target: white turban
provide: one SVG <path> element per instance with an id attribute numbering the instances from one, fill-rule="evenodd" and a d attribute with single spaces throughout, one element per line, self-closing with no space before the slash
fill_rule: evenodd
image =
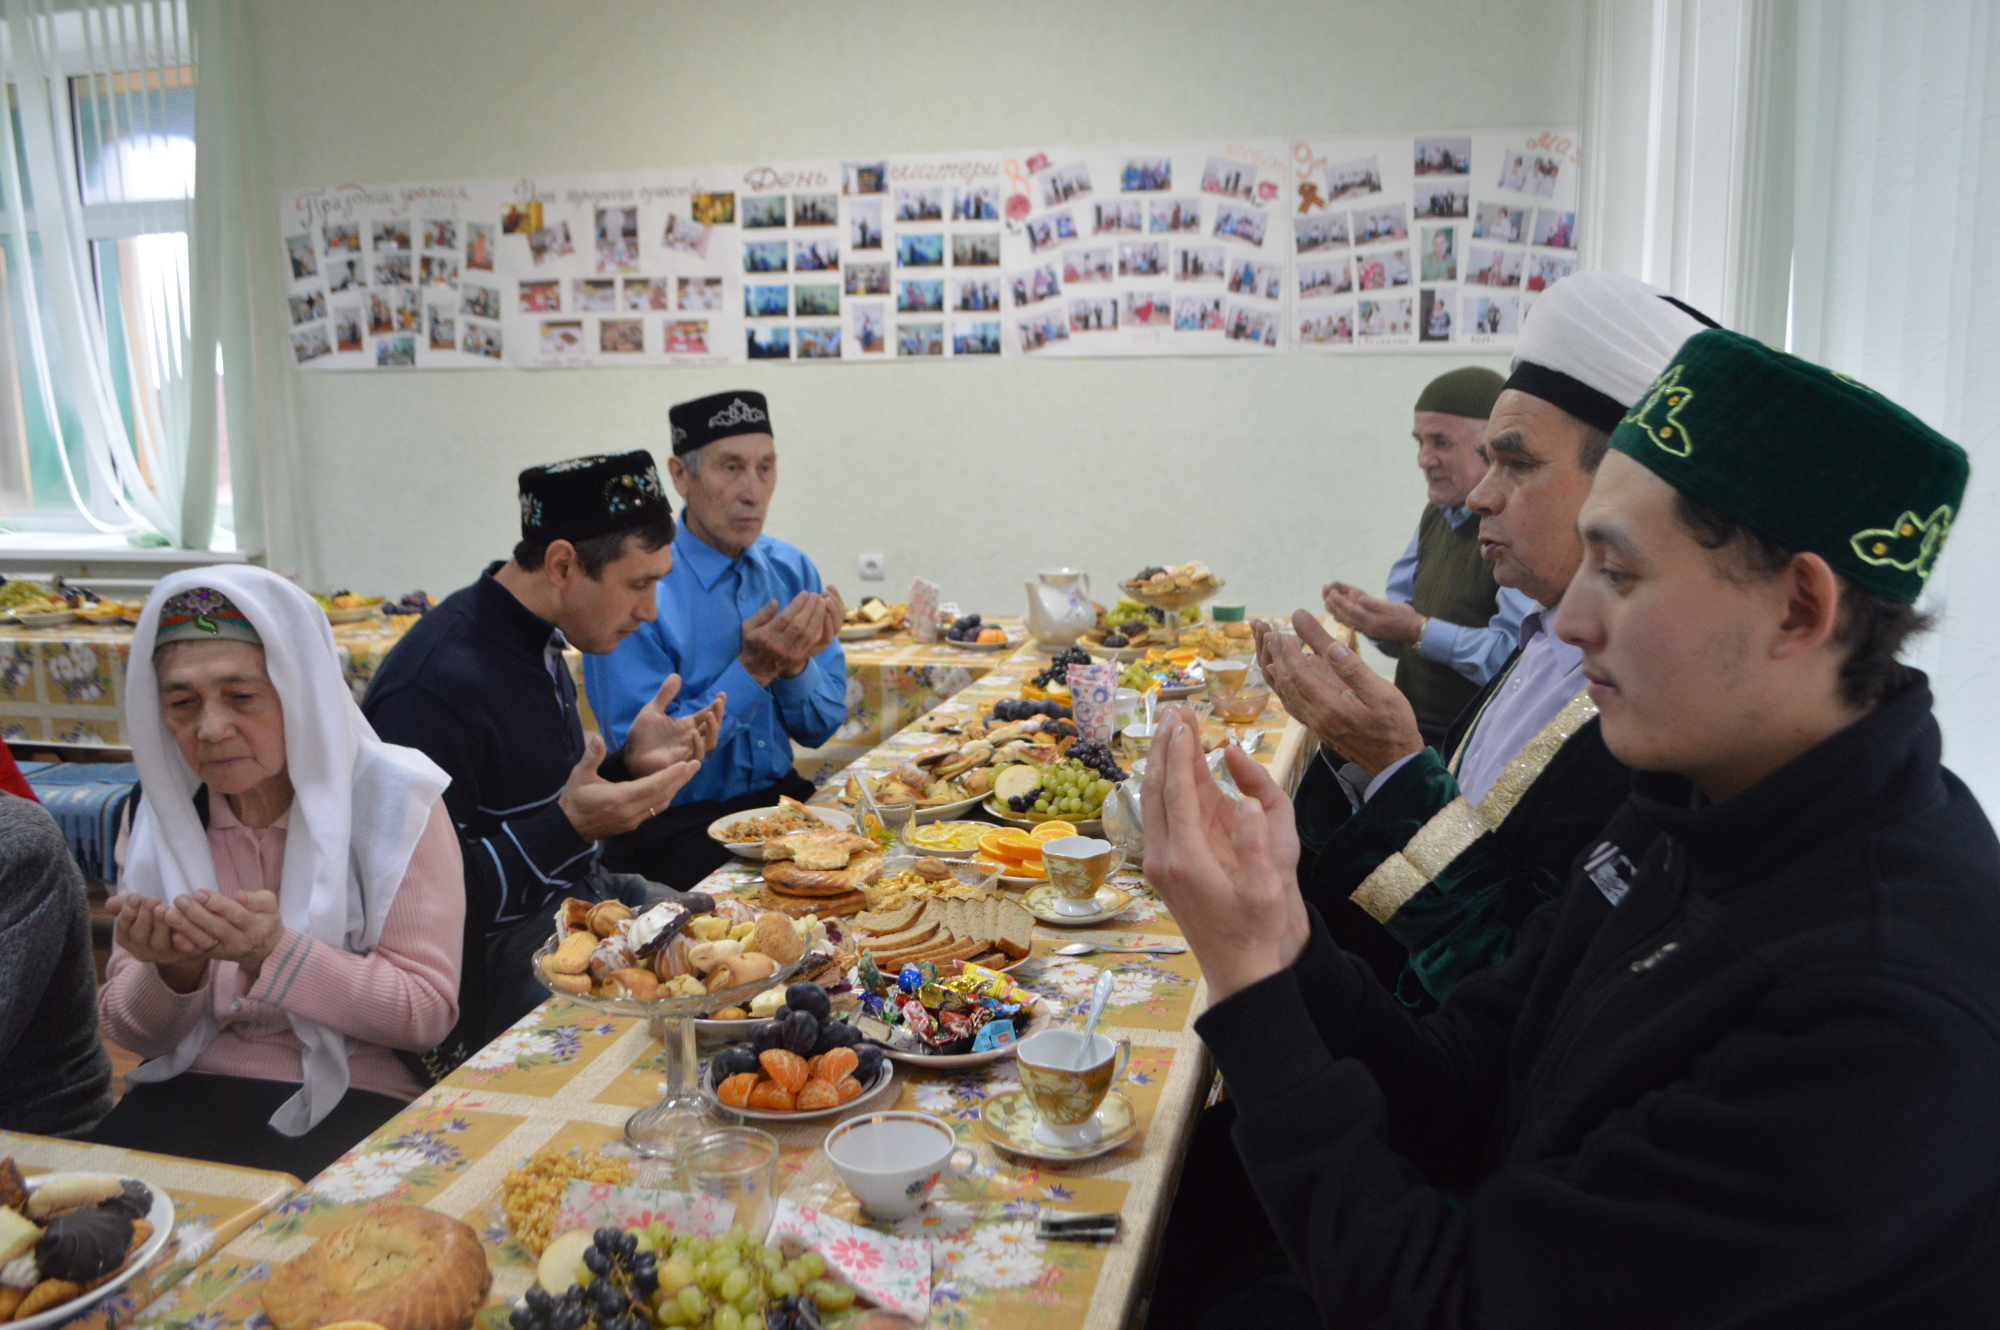
<path id="1" fill-rule="evenodd" d="M 1507 388 L 1527 392 L 1608 433 L 1641 399 L 1691 336 L 1716 324 L 1654 287 L 1630 277 L 1608 273 L 1578 273 L 1555 284 L 1532 305 L 1517 338 Z"/>

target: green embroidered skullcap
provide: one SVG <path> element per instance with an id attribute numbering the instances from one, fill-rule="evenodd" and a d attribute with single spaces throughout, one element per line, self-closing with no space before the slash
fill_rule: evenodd
<path id="1" fill-rule="evenodd" d="M 1421 393 L 1414 408 L 1415 413 L 1437 413 L 1479 420 L 1488 419 L 1505 382 L 1502 376 L 1489 369 L 1469 366 L 1448 372 L 1432 380 Z"/>
<path id="2" fill-rule="evenodd" d="M 1935 564 L 1963 496 L 1969 470 L 1966 452 L 1903 408 L 1854 380 L 1736 333 L 1714 329 L 1693 336 L 1610 438 L 1610 446 L 1641 463 L 1682 493 L 1794 552 L 1815 552 L 1853 583 L 1901 603 L 1915 602 Z"/>
<path id="3" fill-rule="evenodd" d="M 237 606 L 218 590 L 206 587 L 197 587 L 169 598 L 161 610 L 155 641 L 156 648 L 176 641 L 234 640 L 261 646 L 263 641 L 257 631 Z"/>

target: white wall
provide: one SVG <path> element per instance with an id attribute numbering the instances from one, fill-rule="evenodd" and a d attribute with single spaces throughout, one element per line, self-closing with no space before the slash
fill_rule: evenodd
<path id="1" fill-rule="evenodd" d="M 801 546 L 853 599 L 857 552 L 885 551 L 892 600 L 914 573 L 932 577 L 968 610 L 1022 613 L 1022 578 L 1054 562 L 1090 568 L 1100 595 L 1146 562 L 1203 558 L 1255 609 L 1308 605 L 1333 575 L 1376 585 L 1410 533 L 1423 499 L 1407 437 L 1410 403 L 1429 377 L 1461 362 L 1505 367 L 1501 357 L 1311 357 L 527 372 L 304 375 L 293 369 L 266 287 L 258 303 L 271 563 L 317 587 L 451 591 L 514 539 L 513 475 L 522 466 L 592 450 L 661 446 L 669 404 L 739 384 L 771 394 L 782 472 L 768 530 Z M 254 0 L 245 29 L 256 272 L 273 282 L 282 262 L 272 218 L 279 190 L 306 185 L 589 171 L 1023 144 L 1576 123 L 1582 90 L 1583 0 L 1300 4 L 1267 0 L 985 4 L 771 0 L 750 4 L 336 0 Z"/>

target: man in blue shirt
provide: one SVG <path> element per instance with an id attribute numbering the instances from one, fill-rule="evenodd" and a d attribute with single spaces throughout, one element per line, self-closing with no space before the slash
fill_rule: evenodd
<path id="1" fill-rule="evenodd" d="M 721 698 L 728 699 L 715 747 L 666 811 L 606 845 L 606 865 L 685 889 L 727 861 L 728 852 L 706 835 L 708 824 L 729 812 L 774 805 L 782 794 L 805 800 L 814 788 L 793 770 L 792 741 L 814 748 L 826 742 L 846 717 L 846 665 L 837 636 L 846 608 L 801 550 L 762 534 L 778 467 L 768 405 L 763 395 L 743 389 L 679 404 L 670 410 L 674 444 L 669 477 L 687 505 L 673 545 L 673 569 L 656 587 L 657 615 L 607 655 L 585 658 L 586 692 L 610 746 L 617 748 L 633 718 L 672 674 L 683 681 L 669 714 L 690 714 Z"/>

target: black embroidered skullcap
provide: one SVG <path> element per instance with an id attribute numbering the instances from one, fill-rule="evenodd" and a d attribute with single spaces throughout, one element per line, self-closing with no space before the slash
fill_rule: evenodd
<path id="1" fill-rule="evenodd" d="M 673 406 L 669 412 L 675 456 L 681 456 L 724 438 L 747 434 L 773 434 L 766 398 L 761 393 L 747 390 L 734 390 L 699 398 Z"/>
<path id="2" fill-rule="evenodd" d="M 573 543 L 669 521 L 670 511 L 651 453 L 642 450 L 619 454 L 586 456 L 523 470 L 518 478 L 523 540 L 542 545 L 560 539 Z"/>

